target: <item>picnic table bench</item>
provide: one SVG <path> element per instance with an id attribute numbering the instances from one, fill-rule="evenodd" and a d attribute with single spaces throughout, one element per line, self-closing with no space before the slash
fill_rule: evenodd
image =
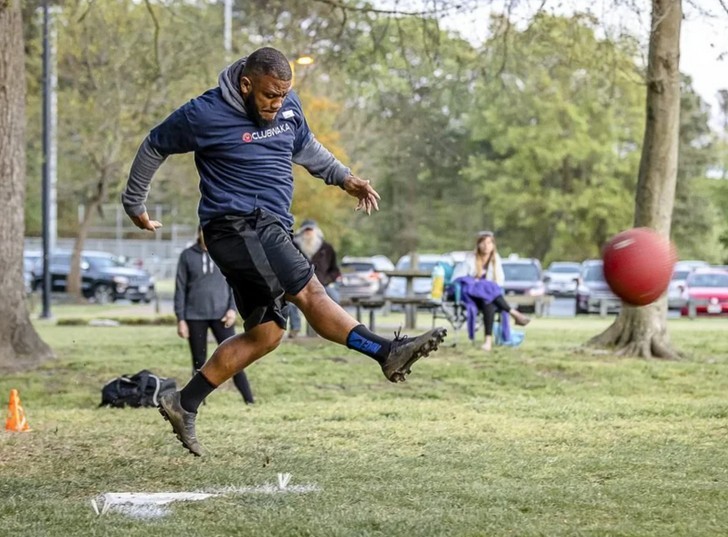
<path id="1" fill-rule="evenodd" d="M 382 296 L 367 296 L 357 297 L 355 296 L 348 299 L 348 303 L 342 303 L 342 305 L 352 305 L 355 309 L 355 316 L 358 322 L 362 323 L 362 310 L 368 311 L 369 317 L 368 327 L 370 331 L 375 332 L 375 312 L 385 306 L 387 302 Z"/>

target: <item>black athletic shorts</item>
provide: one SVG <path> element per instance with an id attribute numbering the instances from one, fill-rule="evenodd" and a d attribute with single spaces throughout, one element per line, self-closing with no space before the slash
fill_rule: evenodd
<path id="1" fill-rule="evenodd" d="M 252 213 L 222 216 L 211 221 L 203 227 L 204 240 L 210 256 L 224 275 L 233 291 L 238 310 L 244 320 L 244 326 L 246 330 L 269 321 L 275 321 L 281 328 L 286 329 L 288 317 L 288 307 L 283 294 L 297 295 L 314 275 L 314 268 L 292 241 L 292 235 L 276 217 L 262 210 L 258 209 Z"/>

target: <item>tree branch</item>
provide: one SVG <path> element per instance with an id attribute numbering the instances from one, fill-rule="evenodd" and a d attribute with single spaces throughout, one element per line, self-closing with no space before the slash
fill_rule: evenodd
<path id="1" fill-rule="evenodd" d="M 94 0 L 90 0 L 86 8 L 82 14 L 78 17 L 77 22 L 82 22 L 86 17 L 90 11 L 94 3 Z"/>
<path id="2" fill-rule="evenodd" d="M 438 8 L 436 4 L 432 9 L 428 9 L 419 11 L 407 11 L 395 9 L 380 9 L 372 7 L 366 7 L 352 6 L 337 0 L 315 0 L 315 1 L 339 8 L 343 10 L 384 15 L 395 15 L 421 17 L 445 13 L 449 11 L 457 11 L 463 9 L 463 5 L 459 3 L 443 8 Z"/>
<path id="3" fill-rule="evenodd" d="M 162 78 L 162 71 L 160 62 L 159 49 L 159 44 L 160 26 L 157 18 L 152 8 L 149 0 L 145 0 L 145 5 L 152 19 L 154 27 L 154 52 L 155 62 L 158 72 L 159 77 Z"/>

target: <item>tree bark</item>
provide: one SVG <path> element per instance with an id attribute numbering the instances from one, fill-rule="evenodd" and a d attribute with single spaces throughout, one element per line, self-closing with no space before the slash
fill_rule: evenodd
<path id="1" fill-rule="evenodd" d="M 25 73 L 20 0 L 0 0 L 0 202 L 3 208 L 0 212 L 0 368 L 20 368 L 39 363 L 53 357 L 52 351 L 40 338 L 31 323 L 27 307 L 22 273 L 24 240 L 25 166 Z"/>
<path id="2" fill-rule="evenodd" d="M 679 47 L 682 14 L 681 0 L 652 0 L 652 19 L 647 72 L 646 122 L 636 194 L 634 226 L 652 228 L 665 237 L 669 237 L 675 193 L 677 173 L 680 103 Z M 674 359 L 679 355 L 671 346 L 667 332 L 667 303 L 664 295 L 656 303 L 643 307 L 624 306 L 614 323 L 603 333 L 591 339 L 589 345 L 614 347 L 618 354 L 636 356 Z"/>
<path id="3" fill-rule="evenodd" d="M 82 290 L 81 253 L 90 227 L 94 217 L 102 202 L 102 195 L 100 194 L 88 202 L 84 208 L 84 217 L 78 228 L 72 252 L 70 263 L 70 269 L 67 281 L 66 291 L 68 295 L 73 297 L 78 302 L 84 301 Z"/>

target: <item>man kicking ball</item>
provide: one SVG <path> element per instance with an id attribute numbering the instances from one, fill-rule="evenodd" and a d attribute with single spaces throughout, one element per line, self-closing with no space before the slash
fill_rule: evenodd
<path id="1" fill-rule="evenodd" d="M 292 163 L 299 164 L 329 185 L 336 185 L 358 200 L 356 210 L 378 210 L 379 195 L 367 181 L 355 176 L 317 141 L 309 129 L 299 99 L 291 89 L 292 72 L 287 58 L 276 49 L 265 47 L 230 65 L 219 75 L 219 85 L 185 104 L 154 128 L 139 147 L 121 198 L 126 212 L 137 227 L 154 232 L 162 223 L 150 220 L 144 205 L 153 176 L 168 155 L 194 151 L 201 195 L 198 212 L 208 252 L 233 289 L 238 310 L 244 320 L 245 332 L 225 340 L 183 389 L 160 398 L 160 411 L 184 446 L 197 457 L 204 453 L 194 431 L 198 406 L 217 386 L 279 346 L 286 332 L 288 302 L 295 304 L 320 336 L 369 356 L 378 362 L 387 380 L 403 383 L 413 363 L 437 349 L 446 335 L 445 328 L 436 328 L 414 338 L 398 336 L 393 341 L 374 334 L 331 300 L 315 276 L 313 267 L 292 242 L 293 217 L 290 212 L 293 190 Z"/>

